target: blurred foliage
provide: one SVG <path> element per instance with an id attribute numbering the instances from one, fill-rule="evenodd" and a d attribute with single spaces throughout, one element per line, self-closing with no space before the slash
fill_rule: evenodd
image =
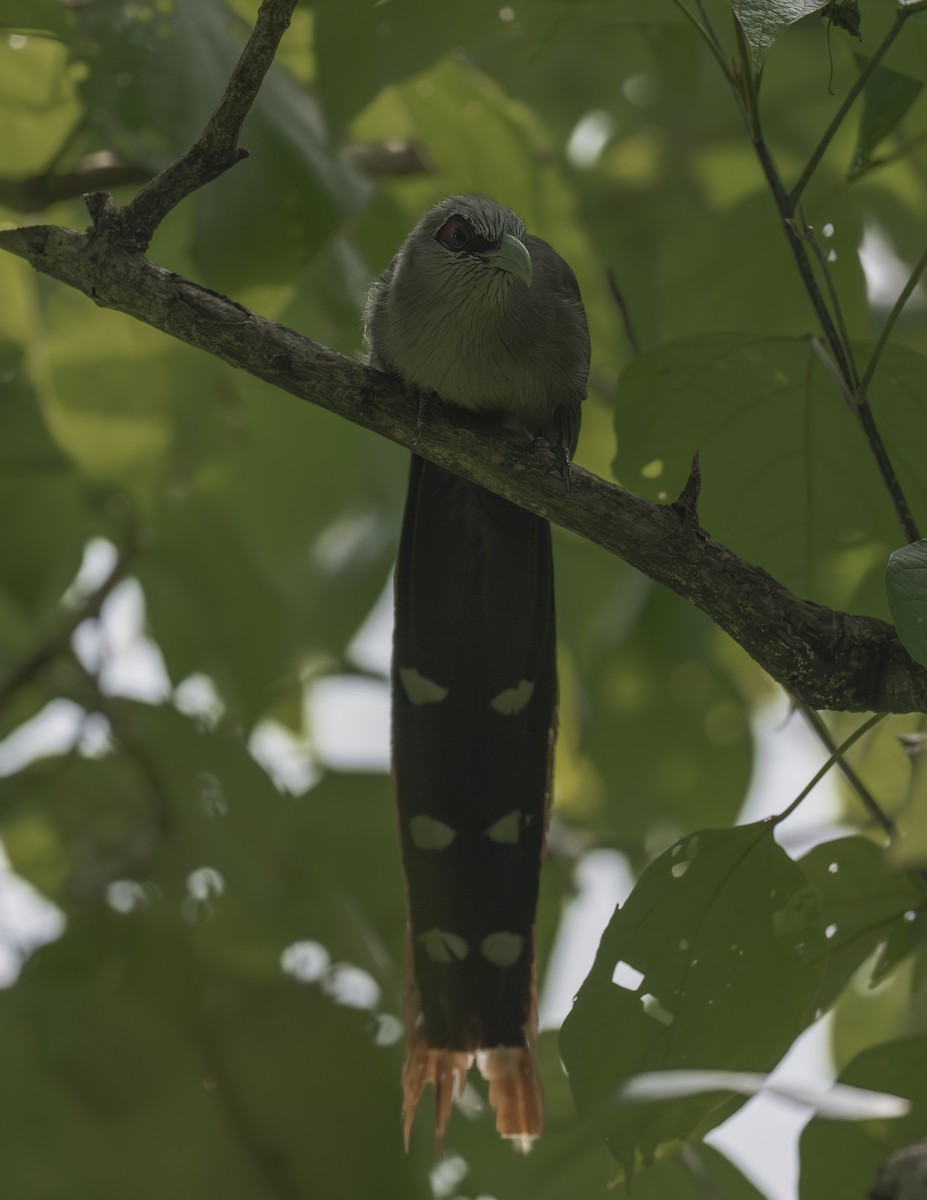
<path id="1" fill-rule="evenodd" d="M 856 1126 L 815 1119 L 802 1140 L 802 1196 L 861 1195 L 880 1155 L 922 1132 L 927 1021 L 924 866 L 927 795 L 920 717 L 886 722 L 854 748 L 853 763 L 905 835 L 884 853 L 855 793 L 847 791 L 844 835 L 791 860 L 766 824 L 734 827 L 752 776 L 754 716 L 770 700 L 770 682 L 697 611 L 570 534 L 556 536 L 563 715 L 555 816 L 537 926 L 544 970 L 584 852 L 605 845 L 625 854 L 641 882 L 610 924 L 560 1043 L 552 1030 L 539 1043 L 549 1131 L 526 1160 L 496 1138 L 474 1083 L 437 1164 L 425 1112 L 402 1154 L 398 1117 L 404 896 L 386 774 L 341 768 L 314 726 L 306 694 L 317 680 L 361 675 L 381 701 L 387 684 L 353 640 L 388 585 L 404 490 L 405 456 L 394 447 L 207 359 L 0 256 L 0 828 L 13 869 L 64 916 L 64 935 L 27 955 L 14 985 L 0 992 L 5 1193 L 35 1200 L 124 1197 L 525 1197 L 598 1196 L 620 1167 L 636 1168 L 635 1198 L 758 1197 L 754 1184 L 699 1137 L 743 1102 L 727 1093 L 630 1106 L 614 1099 L 635 1072 L 678 1065 L 768 1071 L 819 1012 L 833 1006 L 843 1081 L 910 1097 L 911 1117 Z M 893 0 L 859 0 L 860 42 L 808 0 L 707 0 L 696 8 L 718 33 L 714 54 L 674 0 L 523 0 L 517 4 L 343 1 L 300 6 L 242 136 L 251 157 L 173 212 L 156 233 L 150 256 L 345 353 L 360 353 L 364 291 L 424 208 L 444 194 L 482 190 L 518 210 L 576 269 L 590 318 L 594 356 L 579 462 L 659 500 L 675 496 L 698 449 L 702 453 L 704 525 L 720 540 L 818 602 L 887 617 L 884 565 L 903 540 L 863 436 L 815 345 L 821 334 L 724 70 L 762 70 L 759 109 L 766 143 L 788 189 L 896 18 Z M 88 223 L 78 197 L 41 212 L 21 211 L 22 183 L 116 159 L 153 174 L 185 149 L 213 109 L 256 13 L 255 0 L 0 0 L 0 222 Z M 927 196 L 927 14 L 916 13 L 896 37 L 810 178 L 799 215 L 823 291 L 831 284 L 861 369 L 922 245 Z M 927 521 L 924 291 L 916 290 L 873 377 L 872 406 L 915 515 Z M 153 681 L 143 695 L 109 674 L 114 613 L 125 578 L 140 584 Z M 30 721 L 57 700 L 80 715 L 79 737 L 18 750 Z M 303 783 L 274 783 L 257 748 L 267 735 L 296 737 Z M 637 991 L 611 980 L 618 961 L 644 976 Z M 397 146 L 418 169 L 393 172 Z"/>

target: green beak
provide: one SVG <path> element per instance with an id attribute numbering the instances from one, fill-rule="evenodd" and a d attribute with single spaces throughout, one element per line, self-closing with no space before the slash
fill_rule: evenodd
<path id="1" fill-rule="evenodd" d="M 513 274 L 520 279 L 530 288 L 532 280 L 532 265 L 529 251 L 523 243 L 512 235 L 505 234 L 499 250 L 492 254 L 486 256 L 486 262 L 499 269 Z"/>

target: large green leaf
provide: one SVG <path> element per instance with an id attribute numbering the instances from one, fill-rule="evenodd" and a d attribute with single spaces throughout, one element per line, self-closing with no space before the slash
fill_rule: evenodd
<path id="1" fill-rule="evenodd" d="M 645 343 L 648 349 L 658 350 L 657 335 L 667 340 L 694 334 L 727 334 L 734 331 L 801 337 L 816 328 L 815 317 L 789 249 L 787 237 L 771 197 L 762 187 L 753 157 L 721 136 L 690 164 L 695 177 L 690 185 L 705 193 L 704 202 L 690 211 L 678 204 L 654 251 L 662 299 L 661 323 Z M 870 337 L 870 314 L 864 276 L 857 252 L 867 215 L 866 206 L 844 185 L 826 174 L 820 182 L 821 200 L 813 187 L 807 200 L 806 218 L 813 227 L 823 255 L 831 255 L 827 268 L 839 293 L 842 315 L 851 336 Z M 756 236 L 759 228 L 767 231 L 761 239 Z"/>
<path id="2" fill-rule="evenodd" d="M 888 1121 L 872 1121 L 847 1127 L 816 1117 L 805 1127 L 800 1140 L 800 1200 L 816 1200 L 823 1196 L 838 1200 L 856 1200 L 873 1180 L 880 1160 L 893 1150 L 922 1138 L 927 1117 L 927 1037 L 916 1037 L 881 1044 L 858 1055 L 839 1076 L 840 1083 L 898 1095 L 911 1101 L 911 1112 L 904 1118 Z"/>
<path id="3" fill-rule="evenodd" d="M 27 355 L 21 344 L 0 339 L 0 503 L 2 534 L 0 581 L 0 680 L 13 673 L 21 663 L 29 660 L 70 615 L 60 607 L 62 596 L 79 569 L 86 539 L 109 530 L 109 522 L 98 512 L 92 496 L 62 451 L 56 446 L 42 420 Z M 5 725 L 11 713 L 0 712 L 0 724 Z"/>
<path id="4" fill-rule="evenodd" d="M 478 0 L 465 6 L 436 6 L 426 2 L 408 3 L 390 8 L 348 0 L 344 3 L 321 6 L 316 15 L 315 50 L 318 62 L 318 89 L 335 128 L 339 129 L 384 87 L 403 81 L 460 46 L 509 35 L 508 24 L 494 0 Z"/>
<path id="5" fill-rule="evenodd" d="M 58 445 L 86 478 L 99 486 L 120 487 L 147 509 L 164 490 L 185 488 L 202 450 L 223 450 L 233 436 L 219 385 L 227 370 L 216 361 L 121 313 L 100 312 L 80 294 L 42 279 L 38 294 L 45 352 L 36 373 L 38 399 L 47 428 Z"/>
<path id="6" fill-rule="evenodd" d="M 242 142 L 252 157 L 193 197 L 196 216 L 193 254 L 211 283 L 227 291 L 256 281 L 287 279 L 316 253 L 348 214 L 359 208 L 365 190 L 353 171 L 329 149 L 324 122 L 313 97 L 280 68 L 271 70 L 243 129 Z M 77 11 L 87 72 L 81 83 L 81 95 L 108 146 L 153 168 L 166 166 L 196 140 L 219 101 L 250 28 L 220 0 L 200 0 L 195 4 L 125 6 L 117 0 L 104 0 Z"/>
<path id="7" fill-rule="evenodd" d="M 487 1141 L 480 1123 L 455 1127 L 449 1138 L 449 1148 L 463 1177 L 460 1187 L 474 1196 L 522 1196 L 537 1200 L 559 1200 L 566 1195 L 585 1198 L 604 1195 L 615 1200 L 704 1200 L 706 1194 L 730 1200 L 763 1200 L 763 1196 L 724 1155 L 709 1145 L 688 1146 L 681 1154 L 666 1152 L 648 1169 L 640 1171 L 632 1181 L 614 1179 L 615 1165 L 600 1145 L 593 1144 L 588 1131 L 560 1127 L 548 1128 L 527 1157 L 513 1155 L 509 1147 L 499 1141 Z"/>
<path id="8" fill-rule="evenodd" d="M 894 517 L 864 437 L 820 361 L 812 339 L 773 338 L 734 333 L 682 339 L 634 359 L 621 378 L 615 417 L 620 449 L 615 466 L 621 480 L 654 499 L 673 500 L 685 482 L 694 451 L 701 454 L 703 484 L 699 509 L 704 527 L 743 556 L 764 567 L 798 593 L 838 605 L 846 604 L 893 534 Z M 915 381 L 923 370 L 922 357 L 900 347 L 888 350 L 872 394 L 875 414 L 911 503 L 927 503 L 923 474 L 917 471 L 913 439 L 927 437 L 927 407 Z"/>
<path id="9" fill-rule="evenodd" d="M 421 1164 L 403 1154 L 398 1119 L 397 1052 L 376 1046 L 370 1015 L 334 1004 L 318 986 L 298 984 L 282 975 L 259 981 L 210 964 L 207 945 L 196 945 L 180 915 L 171 922 L 145 911 L 123 916 L 97 908 L 83 913 L 60 942 L 38 953 L 15 988 L 0 992 L 0 1061 L 6 1083 L 0 1105 L 6 1141 L 5 1178 L 11 1195 L 47 1198 L 81 1196 L 118 1200 L 128 1188 L 142 1200 L 168 1196 L 189 1200 L 217 1192 L 231 1200 L 276 1200 L 280 1195 L 347 1194 L 362 1199 L 382 1196 L 385 1175 L 404 1197 L 429 1196 Z M 343 1131 L 356 1121 L 370 1153 L 345 1157 Z"/>
<path id="10" fill-rule="evenodd" d="M 557 545 L 559 635 L 574 657 L 565 664 L 562 708 L 576 721 L 577 751 L 595 772 L 594 786 L 585 774 L 564 776 L 556 794 L 566 816 L 593 822 L 608 842 L 618 845 L 641 868 L 655 851 L 706 821 L 721 828 L 736 819 L 750 776 L 753 755 L 748 716 L 741 691 L 719 660 L 719 642 L 709 621 L 691 606 L 574 538 L 561 538 Z M 557 759 L 571 765 L 568 741 L 566 754 Z M 573 735 L 572 724 L 565 724 L 566 738 Z"/>
<path id="11" fill-rule="evenodd" d="M 727 831 L 702 831 L 678 843 L 647 868 L 624 907 L 616 912 L 604 934 L 595 963 L 561 1032 L 561 1050 L 580 1112 L 598 1130 L 628 1172 L 639 1154 L 648 1162 L 661 1143 L 687 1137 L 718 1122 L 738 1104 L 726 1093 L 655 1103 L 624 1101 L 621 1088 L 642 1071 L 697 1068 L 768 1071 L 811 1018 L 824 962 L 825 938 L 815 900 L 803 874 L 774 841 L 772 826 L 764 822 Z"/>
<path id="12" fill-rule="evenodd" d="M 343 658 L 346 646 L 381 591 L 392 564 L 403 464 L 399 453 L 322 411 L 274 394 L 266 385 L 245 384 L 235 414 L 235 441 L 222 453 L 202 458 L 193 484 L 166 495 L 153 521 L 151 553 L 138 565 L 153 627 L 174 681 L 196 671 L 213 676 L 228 703 L 251 719 L 263 711 L 280 690 L 294 686 L 304 662 L 333 663 Z"/>

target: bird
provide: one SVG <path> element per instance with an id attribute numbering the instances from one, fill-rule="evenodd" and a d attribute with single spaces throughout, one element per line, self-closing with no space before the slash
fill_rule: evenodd
<path id="1" fill-rule="evenodd" d="M 395 573 L 392 667 L 392 776 L 408 907 L 404 999 L 403 1133 L 408 1149 L 415 1112 L 428 1083 L 435 1089 L 435 1138 L 441 1146 L 456 1089 L 461 1092 L 474 1060 L 486 1081 L 498 1133 L 526 1151 L 542 1130 L 542 1102 L 531 1050 L 537 1035 L 537 975 L 534 928 L 549 806 L 557 715 L 557 672 L 552 550 L 549 522 L 413 453 Z M 399 381 L 404 389 L 550 444 L 569 478 L 589 372 L 590 344 L 586 315 L 574 272 L 547 242 L 528 234 L 516 212 L 482 195 L 455 195 L 442 200 L 423 215 L 370 289 L 363 319 L 369 364 Z"/>

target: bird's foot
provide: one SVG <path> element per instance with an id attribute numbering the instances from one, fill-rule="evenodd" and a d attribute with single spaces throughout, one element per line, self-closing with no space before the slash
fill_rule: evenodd
<path id="1" fill-rule="evenodd" d="M 564 484 L 566 490 L 569 491 L 571 487 L 571 478 L 572 462 L 569 448 L 561 444 L 552 446 L 552 451 Z"/>
<path id="2" fill-rule="evenodd" d="M 418 394 L 418 406 L 416 420 L 416 435 L 412 445 L 414 446 L 418 444 L 425 426 L 429 419 L 433 410 L 435 402 L 437 398 L 435 394 L 431 392 L 422 392 Z"/>
<path id="3" fill-rule="evenodd" d="M 561 443 L 557 442 L 552 442 L 543 436 L 536 436 L 533 440 L 534 446 L 549 451 L 553 457 L 559 474 L 567 491 L 571 488 L 571 477 L 572 461 L 569 448 Z"/>

